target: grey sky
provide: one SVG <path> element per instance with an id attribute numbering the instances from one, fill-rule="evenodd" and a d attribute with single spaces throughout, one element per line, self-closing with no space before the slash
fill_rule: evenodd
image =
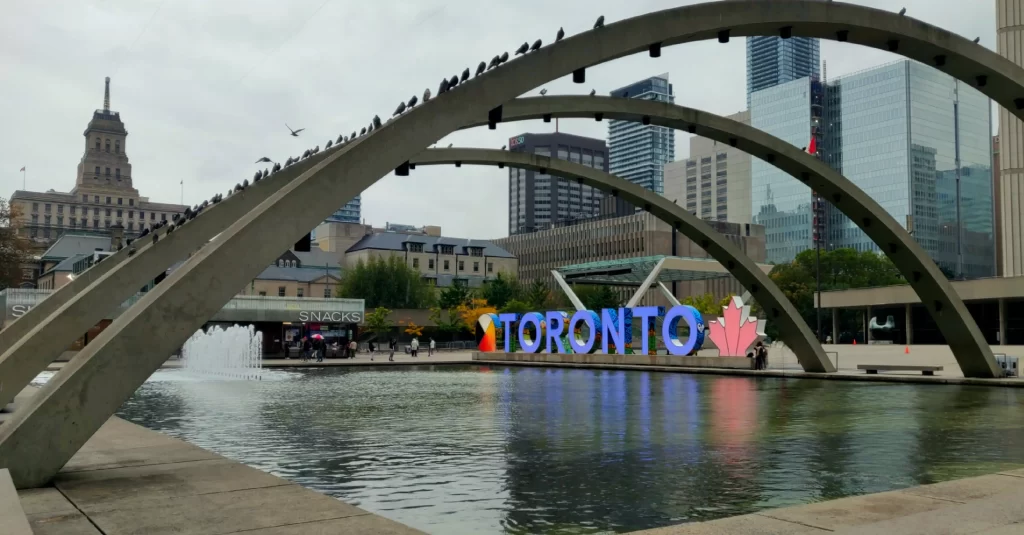
<path id="1" fill-rule="evenodd" d="M 538 37 L 549 43 L 561 25 L 569 35 L 588 29 L 599 14 L 610 22 L 646 12 L 698 2 L 690 0 L 583 0 L 498 2 L 493 0 L 247 0 L 132 0 L 76 1 L 37 0 L 6 5 L 0 24 L 0 98 L 8 127 L 0 131 L 0 196 L 7 197 L 22 185 L 21 166 L 27 166 L 28 190 L 70 190 L 84 146 L 83 131 L 94 109 L 102 107 L 103 76 L 112 76 L 112 108 L 120 113 L 130 134 L 126 145 L 136 187 L 154 201 L 179 202 L 179 180 L 184 179 L 184 202 L 193 204 L 252 176 L 260 156 L 283 159 L 367 124 L 375 113 L 387 118 L 399 101 L 435 88 L 440 79 Z M 388 176 L 363 193 L 363 218 L 372 223 L 441 224 L 445 235 L 480 238 L 504 236 L 507 229 L 507 173 L 498 169 L 466 167 L 418 169 L 408 177 Z M 552 94 L 606 92 L 641 78 L 669 72 L 678 103 L 724 115 L 740 111 L 745 104 L 745 67 L 743 39 L 725 45 L 707 42 L 670 47 L 656 60 L 640 54 L 589 70 L 587 85 L 575 85 L 567 78 L 545 85 Z M 906 6 L 908 14 L 995 47 L 995 0 L 856 0 L 858 4 L 893 10 Z M 824 40 L 821 51 L 831 78 L 897 59 L 888 53 Z M 497 148 L 518 132 L 553 132 L 554 123 L 502 123 L 495 132 L 483 128 L 451 135 L 442 144 Z M 606 138 L 607 122 L 561 121 L 561 131 Z M 677 134 L 677 158 L 687 157 L 688 136 Z M 289 137 L 284 123 L 306 129 L 300 138 Z"/>

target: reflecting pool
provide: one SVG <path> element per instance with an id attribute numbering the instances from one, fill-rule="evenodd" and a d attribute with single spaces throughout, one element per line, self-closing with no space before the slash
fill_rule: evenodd
<path id="1" fill-rule="evenodd" d="M 1013 389 L 564 369 L 424 366 L 411 368 L 342 368 L 265 372 L 263 382 L 195 380 L 176 370 L 159 371 L 120 409 L 121 416 L 432 534 L 518 533 L 598 533 L 621 532 L 748 513 L 764 509 L 887 490 L 1024 467 L 1024 389 Z"/>

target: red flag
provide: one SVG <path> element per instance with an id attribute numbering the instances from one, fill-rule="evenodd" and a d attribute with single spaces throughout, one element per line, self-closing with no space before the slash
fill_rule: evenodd
<path id="1" fill-rule="evenodd" d="M 26 169 L 27 168 L 23 166 L 19 171 L 20 172 L 24 172 Z"/>
<path id="2" fill-rule="evenodd" d="M 816 138 L 812 135 L 808 148 L 808 153 L 812 154 L 816 154 Z"/>

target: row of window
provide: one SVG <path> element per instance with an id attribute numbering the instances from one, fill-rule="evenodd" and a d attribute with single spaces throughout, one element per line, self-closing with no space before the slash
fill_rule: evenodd
<path id="1" fill-rule="evenodd" d="M 32 202 L 32 220 L 36 221 L 39 210 L 39 202 Z M 44 214 L 52 214 L 52 203 L 43 203 Z M 68 205 L 68 211 L 70 215 L 76 215 L 78 211 L 78 206 L 74 205 Z M 56 214 L 64 214 L 64 204 L 57 204 Z M 149 219 L 155 222 L 158 214 L 155 212 L 149 212 Z M 159 213 L 159 217 L 161 221 L 166 221 L 168 217 L 169 213 Z M 146 212 L 141 210 L 138 212 L 140 221 L 146 219 Z M 135 210 L 128 210 L 128 219 L 134 219 Z M 87 215 L 89 211 L 88 207 L 81 207 L 81 215 Z M 94 206 L 93 215 L 100 215 L 100 208 Z M 112 212 L 111 208 L 105 208 L 105 216 L 111 216 Z M 116 210 L 117 217 L 122 217 L 123 212 L 120 208 Z M 129 199 L 129 206 L 134 206 L 134 199 Z M 110 204 L 111 197 L 107 197 L 107 204 Z M 122 205 L 122 200 L 120 197 L 117 204 Z M 100 197 L 96 197 L 97 202 Z"/>
<path id="2" fill-rule="evenodd" d="M 474 260 L 472 272 L 479 273 L 480 269 L 480 262 Z M 420 265 L 419 258 L 412 258 L 412 267 L 415 269 L 419 269 Z M 443 260 L 443 271 L 450 271 L 450 260 Z M 458 271 L 465 271 L 465 261 L 459 259 L 458 264 Z M 428 269 L 431 270 L 435 269 L 435 260 L 431 258 L 428 261 Z M 493 263 L 489 262 L 485 265 L 488 273 L 493 273 Z"/>
<path id="3" fill-rule="evenodd" d="M 94 171 L 95 177 L 99 177 L 101 173 L 101 166 L 95 166 Z M 121 180 L 121 175 L 120 168 L 115 168 L 115 176 L 117 180 Z M 106 166 L 105 171 L 105 176 L 110 178 L 111 174 L 111 168 Z"/>
<path id="4" fill-rule="evenodd" d="M 114 150 L 115 154 L 120 154 L 121 150 L 121 144 L 120 140 L 114 140 Z M 111 141 L 108 137 L 105 141 L 105 152 L 111 152 Z M 95 141 L 95 150 L 101 150 L 101 138 L 96 136 Z"/>

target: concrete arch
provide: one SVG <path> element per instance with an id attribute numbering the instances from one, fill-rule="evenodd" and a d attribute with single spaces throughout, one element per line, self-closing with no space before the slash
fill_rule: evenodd
<path id="1" fill-rule="evenodd" d="M 600 170 L 559 159 L 523 153 L 482 149 L 456 148 L 452 149 L 428 149 L 410 160 L 410 164 L 421 165 L 463 164 L 486 165 L 502 164 L 520 168 L 543 169 L 548 173 L 572 179 L 622 198 L 640 207 L 673 226 L 696 243 L 727 268 L 763 307 L 769 319 L 779 324 L 783 340 L 793 350 L 804 370 L 810 372 L 833 372 L 835 369 L 809 327 L 792 304 L 773 281 L 744 253 L 728 239 L 682 207 L 656 193 Z"/>
<path id="2" fill-rule="evenodd" d="M 580 96 L 518 98 L 503 106 L 503 121 L 541 119 L 547 116 L 565 118 L 594 118 L 597 113 L 604 118 L 643 122 L 686 131 L 736 147 L 785 171 L 811 188 L 838 208 L 862 229 L 894 263 L 919 296 L 946 339 L 966 377 L 996 377 L 999 371 L 990 347 L 963 302 L 927 253 L 894 218 L 860 188 L 816 158 L 784 141 L 753 127 L 713 114 L 668 103 L 635 99 Z M 487 124 L 486 120 L 479 120 L 469 127 Z"/>
<path id="3" fill-rule="evenodd" d="M 201 247 L 229 225 L 264 201 L 271 195 L 325 158 L 326 154 L 320 154 L 286 168 L 204 210 L 200 216 L 168 235 L 165 228 L 155 232 L 160 241 L 152 243 L 149 236 L 134 244 L 137 252 L 130 258 L 128 247 L 108 257 L 54 292 L 0 332 L 0 408 L 10 403 L 19 392 L 79 337 L 168 267 Z"/>
<path id="4" fill-rule="evenodd" d="M 958 36 L 905 16 L 848 4 L 802 0 L 773 3 L 756 0 L 729 0 L 676 8 L 635 17 L 573 36 L 511 61 L 421 105 L 374 131 L 349 150 L 334 151 L 234 223 L 110 326 L 0 428 L 0 466 L 9 468 L 18 487 L 37 486 L 46 483 L 169 354 L 279 253 L 333 211 L 430 144 L 492 110 L 498 115 L 502 104 L 546 82 L 573 73 L 575 81 L 585 81 L 585 68 L 644 50 L 657 57 L 664 46 L 697 40 L 755 35 L 793 35 L 836 39 L 894 51 L 907 57 L 935 65 L 954 76 L 971 84 L 1024 119 L 1024 70 L 993 53 Z"/>

